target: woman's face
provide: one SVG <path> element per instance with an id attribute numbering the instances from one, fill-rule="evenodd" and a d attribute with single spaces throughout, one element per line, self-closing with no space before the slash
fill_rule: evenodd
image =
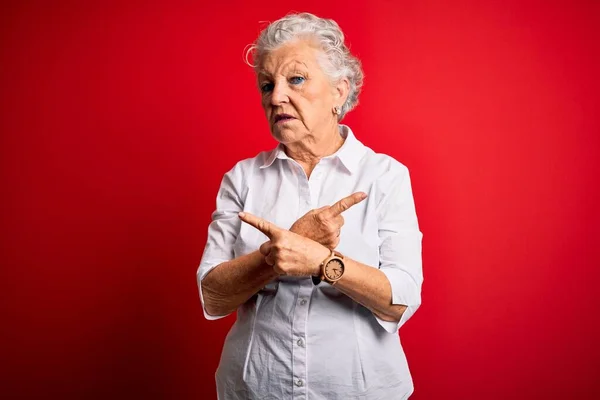
<path id="1" fill-rule="evenodd" d="M 334 106 L 341 106 L 345 100 L 347 93 L 344 89 L 348 83 L 344 81 L 337 85 L 332 85 L 318 63 L 317 58 L 319 50 L 314 44 L 306 40 L 298 40 L 283 46 L 265 55 L 261 61 L 258 77 L 258 83 L 262 98 L 262 104 L 273 136 L 281 143 L 288 144 L 300 141 L 309 137 L 318 137 L 337 125 L 337 117 L 332 111 Z"/>

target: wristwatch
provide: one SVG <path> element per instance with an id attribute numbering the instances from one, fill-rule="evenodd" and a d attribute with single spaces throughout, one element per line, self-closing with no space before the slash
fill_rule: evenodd
<path id="1" fill-rule="evenodd" d="M 325 259 L 320 265 L 321 272 L 320 279 L 332 285 L 333 285 L 343 276 L 345 269 L 344 260 L 344 256 L 340 253 L 336 251 L 332 250 L 330 256 Z"/>

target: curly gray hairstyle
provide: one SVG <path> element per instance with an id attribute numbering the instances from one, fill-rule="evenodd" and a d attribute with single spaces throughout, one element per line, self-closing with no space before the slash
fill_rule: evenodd
<path id="1" fill-rule="evenodd" d="M 360 61 L 352 55 L 344 42 L 344 35 L 339 26 L 334 20 L 321 18 L 309 13 L 300 13 L 296 14 L 290 14 L 270 24 L 262 30 L 255 43 L 248 46 L 245 52 L 245 62 L 258 72 L 260 61 L 265 54 L 291 41 L 305 38 L 317 40 L 322 52 L 319 58 L 319 64 L 332 83 L 337 83 L 340 79 L 347 78 L 349 82 L 349 91 L 348 98 L 342 106 L 337 121 L 341 121 L 344 116 L 358 104 L 358 98 L 363 82 L 364 76 Z M 251 55 L 254 65 L 247 61 Z"/>

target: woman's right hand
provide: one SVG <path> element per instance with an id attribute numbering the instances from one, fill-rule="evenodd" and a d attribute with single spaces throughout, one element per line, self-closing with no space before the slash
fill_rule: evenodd
<path id="1" fill-rule="evenodd" d="M 364 200 L 368 196 L 363 192 L 356 192 L 349 196 L 342 199 L 331 206 L 326 206 L 316 209 L 311 210 L 299 219 L 291 226 L 290 231 L 315 241 L 332 250 L 339 245 L 341 229 L 344 223 L 344 219 L 341 213 Z"/>

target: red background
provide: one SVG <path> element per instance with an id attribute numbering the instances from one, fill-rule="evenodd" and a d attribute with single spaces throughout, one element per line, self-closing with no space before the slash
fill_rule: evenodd
<path id="1" fill-rule="evenodd" d="M 275 20 L 291 10 L 306 11 L 337 19 L 364 65 L 366 82 L 360 106 L 344 120 L 367 146 L 395 157 L 410 168 L 424 242 L 423 307 L 400 332 L 416 383 L 415 399 L 598 398 L 600 365 L 598 307 L 600 252 L 599 221 L 599 44 L 600 3 L 592 1 L 360 2 L 336 1 L 237 3 L 166 2 L 51 2 L 3 2 L 0 14 L 0 155 L 2 186 L 0 389 L 3 397 L 215 399 L 213 377 L 223 340 L 234 317 L 210 323 L 202 318 L 195 277 L 221 176 L 237 161 L 274 146 L 262 114 L 252 72 L 242 61 L 242 49 L 257 36 L 260 21 Z"/>

